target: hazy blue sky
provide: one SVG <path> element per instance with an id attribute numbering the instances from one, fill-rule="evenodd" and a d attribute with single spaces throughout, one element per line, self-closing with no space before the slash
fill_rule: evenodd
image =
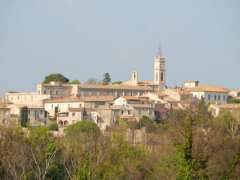
<path id="1" fill-rule="evenodd" d="M 161 41 L 164 53 L 167 58 L 167 85 L 181 84 L 182 80 L 197 79 L 204 83 L 218 84 L 236 88 L 240 87 L 239 81 L 240 71 L 240 0 L 234 0 L 0 0 L 0 95 L 9 90 L 24 91 L 34 90 L 37 83 L 41 82 L 44 76 L 52 72 L 60 72 L 70 78 L 79 79 L 83 81 L 91 77 L 101 78 L 104 72 L 110 72 L 114 80 L 127 80 L 132 70 L 138 70 L 141 79 L 152 79 L 153 58 Z"/>

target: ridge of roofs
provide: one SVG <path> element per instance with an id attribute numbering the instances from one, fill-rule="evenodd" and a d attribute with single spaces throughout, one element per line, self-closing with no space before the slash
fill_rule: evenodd
<path id="1" fill-rule="evenodd" d="M 83 88 L 90 89 L 88 88 L 104 89 L 122 89 L 137 90 L 149 90 L 149 91 L 153 89 L 151 87 L 143 86 L 139 86 L 123 85 L 109 85 L 93 84 L 83 84 L 78 86 L 81 88 Z"/>
<path id="2" fill-rule="evenodd" d="M 2 103 L 0 103 L 0 109 L 9 109 L 7 105 L 8 104 Z"/>
<path id="3" fill-rule="evenodd" d="M 187 91 L 194 92 L 203 92 L 201 91 L 206 92 L 215 92 L 224 93 L 228 93 L 230 90 L 228 88 L 214 85 L 199 85 L 199 86 L 192 88 L 186 88 Z"/>
<path id="4" fill-rule="evenodd" d="M 140 97 L 136 96 L 123 96 L 122 98 L 126 99 L 127 100 L 140 100 Z"/>
<path id="5" fill-rule="evenodd" d="M 112 101 L 116 98 L 113 96 L 88 96 L 84 97 L 76 96 L 68 96 L 66 97 L 54 98 L 45 100 L 44 102 L 47 103 L 51 103 L 51 102 L 55 103 L 60 102 L 86 102 L 103 101 Z"/>
<path id="6" fill-rule="evenodd" d="M 151 91 L 152 89 L 151 87 L 145 86 L 136 86 L 126 85 L 118 84 L 112 85 L 114 84 L 109 85 L 95 84 L 78 84 L 76 85 L 80 88 L 87 89 L 95 88 L 96 89 L 119 89 L 140 90 L 146 90 Z M 70 84 L 44 84 L 44 83 L 41 85 L 48 86 L 62 86 L 71 87 L 74 85 Z"/>

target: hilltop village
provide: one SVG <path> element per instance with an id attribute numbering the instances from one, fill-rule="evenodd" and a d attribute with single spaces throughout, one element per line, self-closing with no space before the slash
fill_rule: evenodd
<path id="1" fill-rule="evenodd" d="M 198 102 L 203 100 L 208 106 L 211 113 L 214 117 L 218 116 L 220 112 L 225 110 L 230 111 L 233 115 L 240 111 L 240 104 L 232 103 L 240 100 L 240 90 L 231 90 L 225 87 L 210 85 L 206 85 L 196 80 L 186 80 L 181 87 L 170 88 L 166 86 L 166 60 L 162 53 L 159 53 L 154 57 L 153 80 L 140 80 L 137 71 L 133 72 L 129 81 L 114 83 L 110 83 L 111 80 L 101 83 L 86 83 L 82 84 L 79 82 L 71 83 L 67 81 L 53 80 L 49 80 L 37 85 L 35 92 L 28 93 L 26 92 L 8 92 L 1 101 L 0 108 L 0 123 L 7 126 L 13 124 L 24 126 L 48 126 L 55 123 L 60 130 L 79 121 L 88 120 L 95 122 L 102 131 L 104 131 L 114 125 L 120 119 L 126 121 L 138 121 L 145 116 L 159 122 L 163 121 L 168 115 L 171 110 L 176 109 L 184 109 L 194 107 Z"/>
<path id="2" fill-rule="evenodd" d="M 94 79 L 90 79 L 85 83 L 81 83 L 77 80 L 70 80 L 62 74 L 51 74 L 45 77 L 42 83 L 37 84 L 35 92 L 10 92 L 6 93 L 0 104 L 0 179 L 31 179 L 48 180 L 52 179 L 89 180 L 101 179 L 108 180 L 125 180 L 148 179 L 152 180 L 167 179 L 239 179 L 240 175 L 240 90 L 231 90 L 225 87 L 203 84 L 196 80 L 186 80 L 181 87 L 168 88 L 166 81 L 166 60 L 160 52 L 154 59 L 153 80 L 140 80 L 137 71 L 132 72 L 130 80 L 123 82 L 112 82 L 110 73 L 105 73 L 102 81 L 98 82 Z"/>

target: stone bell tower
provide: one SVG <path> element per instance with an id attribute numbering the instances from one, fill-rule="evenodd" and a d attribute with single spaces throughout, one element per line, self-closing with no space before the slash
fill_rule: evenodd
<path id="1" fill-rule="evenodd" d="M 162 52 L 160 48 L 159 51 L 155 57 L 154 62 L 154 81 L 153 83 L 155 92 L 156 91 L 158 91 L 165 88 L 165 80 L 166 82 L 165 74 L 166 76 L 165 70 L 166 72 L 165 66 L 166 62 Z"/>

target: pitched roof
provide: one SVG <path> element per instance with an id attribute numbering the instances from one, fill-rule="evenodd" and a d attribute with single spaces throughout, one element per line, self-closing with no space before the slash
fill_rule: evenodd
<path id="1" fill-rule="evenodd" d="M 121 90 L 139 90 L 148 91 L 152 91 L 152 88 L 151 87 L 143 86 L 137 86 L 123 85 L 119 84 L 113 85 L 109 85 L 93 84 L 83 84 L 78 86 L 83 89 L 106 89 Z"/>
<path id="2" fill-rule="evenodd" d="M 0 109 L 9 109 L 7 105 L 8 104 L 2 103 L 0 103 Z"/>
<path id="3" fill-rule="evenodd" d="M 123 96 L 122 98 L 126 99 L 127 100 L 135 100 L 140 101 L 140 98 L 137 96 Z"/>
<path id="4" fill-rule="evenodd" d="M 113 96 L 89 96 L 85 97 L 73 96 L 69 96 L 67 97 L 54 98 L 52 99 L 46 100 L 43 102 L 48 103 L 59 103 L 76 102 L 110 102 L 114 100 L 116 98 Z"/>
<path id="5" fill-rule="evenodd" d="M 149 109 L 154 107 L 150 105 L 152 104 L 134 104 L 130 105 L 137 109 Z"/>
<path id="6" fill-rule="evenodd" d="M 229 91 L 229 89 L 224 87 L 212 85 L 199 85 L 199 86 L 192 88 L 186 88 L 187 91 L 192 92 L 211 92 L 224 93 L 228 93 Z"/>

